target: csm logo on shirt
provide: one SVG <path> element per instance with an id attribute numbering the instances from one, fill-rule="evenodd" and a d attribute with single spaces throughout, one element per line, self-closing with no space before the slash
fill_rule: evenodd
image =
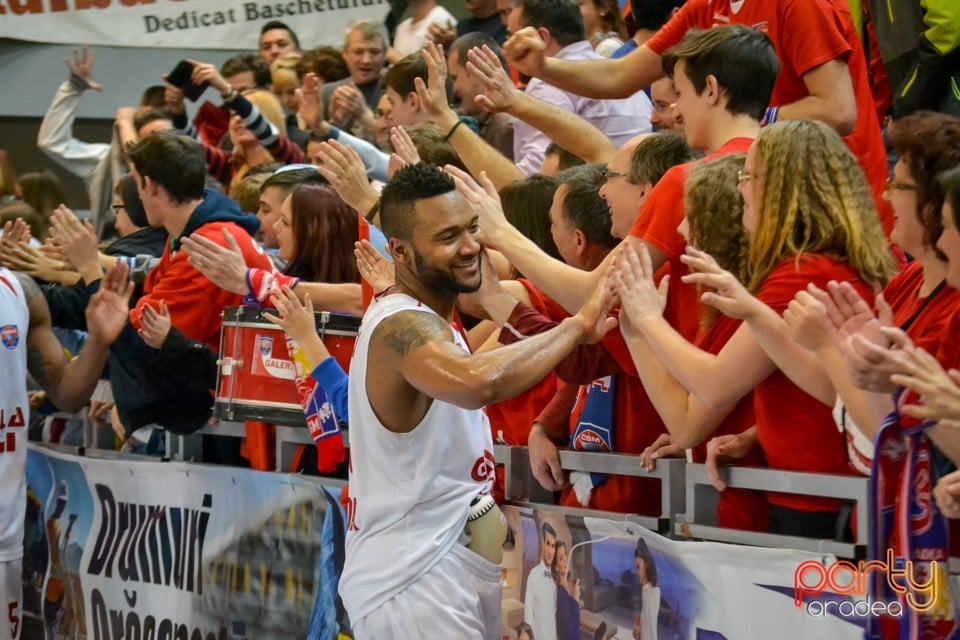
<path id="1" fill-rule="evenodd" d="M 0 341 L 6 349 L 15 349 L 19 343 L 19 332 L 16 325 L 7 325 L 0 328 Z"/>

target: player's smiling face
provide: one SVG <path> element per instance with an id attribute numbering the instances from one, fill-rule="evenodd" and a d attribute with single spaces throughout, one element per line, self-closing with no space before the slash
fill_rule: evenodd
<path id="1" fill-rule="evenodd" d="M 481 280 L 481 238 L 477 215 L 462 196 L 455 191 L 418 201 L 415 205 L 416 215 L 412 246 L 417 277 L 422 283 L 435 289 L 452 293 L 473 292 L 480 288 Z"/>

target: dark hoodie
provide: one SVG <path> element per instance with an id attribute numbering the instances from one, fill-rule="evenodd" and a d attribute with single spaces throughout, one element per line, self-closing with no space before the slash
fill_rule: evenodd
<path id="1" fill-rule="evenodd" d="M 188 264 L 187 256 L 179 250 L 181 238 L 192 235 L 201 235 L 222 246 L 227 246 L 222 231 L 228 230 L 240 246 L 248 266 L 270 269 L 270 261 L 251 236 L 260 227 L 257 217 L 242 212 L 236 203 L 215 191 L 206 190 L 201 204 L 195 209 L 180 237 L 168 239 L 159 263 L 149 274 L 144 284 L 144 294 L 130 313 L 130 321 L 112 347 L 109 360 L 114 398 L 122 422 L 128 433 L 148 424 L 157 424 L 175 433 L 190 433 L 202 427 L 210 417 L 216 374 L 216 355 L 218 351 L 222 308 L 241 304 L 241 296 L 220 289 Z M 161 299 L 167 305 L 173 327 L 160 350 L 149 348 L 138 335 L 143 307 L 149 305 L 158 310 Z"/>

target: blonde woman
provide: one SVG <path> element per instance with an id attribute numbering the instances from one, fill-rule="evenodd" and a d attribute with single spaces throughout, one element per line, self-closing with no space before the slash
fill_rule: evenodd
<path id="1" fill-rule="evenodd" d="M 844 441 L 834 426 L 830 407 L 807 395 L 787 377 L 767 350 L 762 336 L 752 329 L 756 318 L 782 314 L 797 293 L 811 284 L 824 288 L 829 281 L 849 282 L 867 300 L 888 280 L 894 268 L 863 172 L 836 132 L 814 121 L 787 121 L 765 128 L 750 148 L 739 181 L 744 203 L 743 225 L 750 238 L 747 259 L 746 286 L 705 253 L 689 246 L 683 260 L 693 272 L 683 280 L 711 289 L 700 297 L 703 303 L 745 321 L 715 356 L 687 342 L 662 319 L 662 301 L 652 281 L 649 256 L 626 247 L 617 263 L 618 286 L 628 322 L 639 330 L 629 340 L 643 340 L 689 393 L 688 413 L 727 412 L 745 395 L 753 390 L 756 427 L 737 435 L 722 436 L 707 447 L 730 458 L 742 458 L 759 445 L 771 469 L 849 474 Z M 769 530 L 774 533 L 822 538 L 845 538 L 850 535 L 841 502 L 831 499 L 769 493 Z"/>

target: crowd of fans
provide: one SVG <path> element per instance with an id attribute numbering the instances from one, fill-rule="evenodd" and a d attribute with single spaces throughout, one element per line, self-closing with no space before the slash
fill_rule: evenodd
<path id="1" fill-rule="evenodd" d="M 344 372 L 309 332 L 312 309 L 360 314 L 370 296 L 392 285 L 388 239 L 379 229 L 379 192 L 400 167 L 421 162 L 444 166 L 476 209 L 487 254 L 500 280 L 463 299 L 460 311 L 473 350 L 491 349 L 548 330 L 601 291 L 613 292 L 619 325 L 598 344 L 581 346 L 550 376 L 516 398 L 487 407 L 494 441 L 528 447 L 536 479 L 565 505 L 659 515 L 659 493 L 651 479 L 564 472 L 556 451 L 566 448 L 636 454 L 649 469 L 665 456 L 707 463 L 720 494 L 719 523 L 737 529 L 843 540 L 852 537 L 850 506 L 834 499 L 725 489 L 721 464 L 823 473 L 883 475 L 889 506 L 906 519 L 911 504 L 930 498 L 931 490 L 907 481 L 919 450 L 933 459 L 936 504 L 947 518 L 960 517 L 960 341 L 960 90 L 960 32 L 939 27 L 960 15 L 951 2 L 895 2 L 906 24 L 918 24 L 909 48 L 894 38 L 887 7 L 854 20 L 843 0 L 736 2 L 635 0 L 625 21 L 616 3 L 603 0 L 467 0 L 460 22 L 434 0 L 410 0 L 410 16 L 389 31 L 376 20 L 356 20 L 345 32 L 342 47 L 302 48 L 293 26 L 271 21 L 261 31 L 258 54 L 238 54 L 219 67 L 192 60 L 189 82 L 219 92 L 223 104 L 205 103 L 188 119 L 189 87 L 167 83 L 146 88 L 140 106 L 118 108 L 113 141 L 93 144 L 72 137 L 75 112 L 85 90 L 98 90 L 92 50 L 78 49 L 40 127 L 38 145 L 53 161 L 84 180 L 90 195 L 89 219 L 80 223 L 49 173 L 14 176 L 4 162 L 0 262 L 38 279 L 63 346 L 77 353 L 85 335 L 84 309 L 110 265 L 123 261 L 137 284 L 127 326 L 113 344 L 93 412 L 105 414 L 123 442 L 141 440 L 156 451 L 159 429 L 190 434 L 210 420 L 222 310 L 245 299 L 276 306 L 279 324 L 302 343 L 339 417 L 346 423 Z M 893 438 L 903 445 L 898 454 L 880 446 Z M 863 42 L 883 59 L 868 61 Z"/>

